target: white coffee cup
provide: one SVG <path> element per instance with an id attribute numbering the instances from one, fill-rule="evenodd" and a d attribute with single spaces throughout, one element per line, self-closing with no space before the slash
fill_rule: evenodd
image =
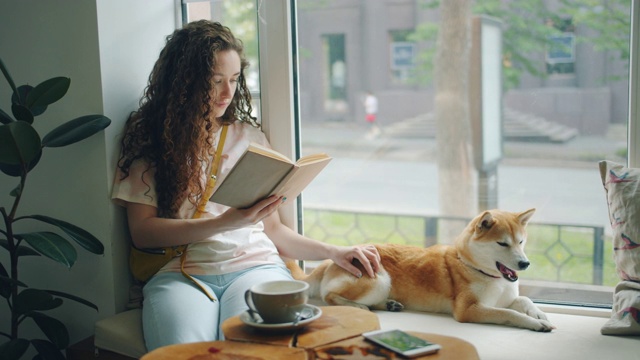
<path id="1" fill-rule="evenodd" d="M 294 322 L 306 306 L 308 299 L 308 292 L 309 286 L 306 282 L 295 280 L 280 280 L 267 282 L 255 285 L 245 292 L 245 301 L 250 310 L 257 313 L 261 317 L 265 323 L 270 323 L 274 324 Z"/>

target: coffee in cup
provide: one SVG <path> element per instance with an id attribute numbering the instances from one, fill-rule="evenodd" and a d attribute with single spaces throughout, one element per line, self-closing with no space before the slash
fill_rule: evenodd
<path id="1" fill-rule="evenodd" d="M 300 315 L 306 306 L 308 299 L 308 292 L 309 286 L 306 282 L 295 280 L 277 280 L 254 285 L 250 289 L 245 292 L 245 301 L 250 310 L 256 313 L 262 318 L 265 323 L 270 323 L 274 324 L 294 322 Z"/>

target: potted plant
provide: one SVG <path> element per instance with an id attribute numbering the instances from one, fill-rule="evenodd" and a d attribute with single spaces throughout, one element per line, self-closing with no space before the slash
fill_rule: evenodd
<path id="1" fill-rule="evenodd" d="M 12 90 L 11 109 L 12 117 L 0 108 L 0 171 L 5 175 L 18 179 L 18 184 L 10 193 L 14 203 L 9 207 L 0 206 L 0 246 L 9 252 L 9 264 L 0 262 L 0 296 L 5 298 L 10 309 L 10 321 L 9 328 L 0 327 L 0 353 L 3 359 L 19 359 L 32 345 L 42 359 L 65 358 L 62 351 L 69 346 L 69 335 L 66 326 L 59 320 L 47 315 L 46 311 L 60 307 L 66 299 L 98 310 L 96 305 L 79 297 L 58 291 L 32 288 L 19 279 L 19 259 L 26 256 L 41 256 L 57 262 L 69 268 L 73 266 L 77 258 L 76 248 L 68 239 L 72 240 L 83 249 L 95 254 L 104 254 L 103 244 L 86 230 L 62 220 L 43 215 L 19 215 L 18 209 L 26 184 L 28 174 L 39 162 L 43 149 L 66 146 L 82 140 L 106 128 L 112 121 L 103 115 L 85 115 L 69 121 L 57 127 L 41 138 L 32 125 L 35 117 L 43 114 L 49 105 L 61 99 L 66 93 L 70 85 L 70 79 L 65 77 L 55 77 L 45 81 L 36 86 L 24 85 L 17 87 L 4 64 L 0 58 L 0 69 Z M 14 224 L 26 221 L 39 221 L 54 227 L 58 233 L 51 231 L 16 233 Z M 34 321 L 46 339 L 26 339 L 19 336 L 19 327 L 25 321 Z"/>

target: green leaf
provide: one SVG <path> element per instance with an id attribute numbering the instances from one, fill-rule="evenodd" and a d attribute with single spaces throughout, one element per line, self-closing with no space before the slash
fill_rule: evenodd
<path id="1" fill-rule="evenodd" d="M 3 265 L 0 262 L 0 294 L 3 298 L 7 299 L 10 297 L 11 293 L 11 286 L 13 282 L 9 277 L 7 272 Z"/>
<path id="2" fill-rule="evenodd" d="M 10 297 L 11 293 L 11 286 L 14 285 L 18 285 L 16 286 L 27 288 L 28 286 L 20 281 L 14 280 L 10 278 L 6 275 L 2 275 L 1 277 L 0 275 L 0 296 L 1 296 L 7 299 Z"/>
<path id="3" fill-rule="evenodd" d="M 60 100 L 67 92 L 70 86 L 70 78 L 64 77 L 57 77 L 46 80 L 38 85 L 27 95 L 26 104 L 29 109 L 36 107 L 46 106 Z"/>
<path id="4" fill-rule="evenodd" d="M 0 276 L 0 283 L 6 283 L 13 284 L 17 284 L 18 286 L 27 288 L 28 286 L 24 283 L 18 280 L 14 280 L 10 278 L 7 276 Z"/>
<path id="5" fill-rule="evenodd" d="M 39 355 L 40 355 L 39 359 L 46 360 L 65 360 L 65 357 L 59 348 L 58 350 L 54 344 L 46 340 L 36 339 L 32 339 L 31 343 L 36 349 Z"/>
<path id="6" fill-rule="evenodd" d="M 89 252 L 100 255 L 104 253 L 104 246 L 97 238 L 87 231 L 77 226 L 61 220 L 42 215 L 33 215 L 20 218 L 22 219 L 30 218 L 37 220 L 56 226 L 66 233 L 73 240 Z"/>
<path id="7" fill-rule="evenodd" d="M 0 354 L 2 354 L 2 359 L 11 360 L 19 360 L 22 356 L 27 350 L 30 344 L 29 340 L 19 338 L 18 339 L 14 339 L 4 343 L 0 345 Z"/>
<path id="8" fill-rule="evenodd" d="M 1 109 L 0 110 L 0 123 L 4 124 L 8 124 L 14 121 L 8 114 Z"/>
<path id="9" fill-rule="evenodd" d="M 24 239 L 34 250 L 47 257 L 70 268 L 74 264 L 77 259 L 77 253 L 75 249 L 66 239 L 55 233 L 51 232 L 36 232 L 34 233 L 29 233 L 16 235 L 16 236 Z"/>
<path id="10" fill-rule="evenodd" d="M 20 256 L 40 256 L 40 254 L 28 247 L 20 245 L 17 249 L 17 255 Z M 4 247 L 5 249 L 9 250 L 8 243 L 9 242 L 5 239 L 0 239 L 0 246 Z"/>
<path id="11" fill-rule="evenodd" d="M 94 304 L 82 298 L 66 293 L 53 290 L 44 290 L 46 291 L 51 294 L 51 295 L 65 298 L 79 303 L 92 308 L 98 311 L 98 307 Z"/>
<path id="12" fill-rule="evenodd" d="M 10 196 L 15 197 L 17 197 L 21 195 L 22 191 L 22 185 L 21 183 L 17 183 L 19 184 L 10 192 Z"/>
<path id="13" fill-rule="evenodd" d="M 22 165 L 30 162 L 38 157 L 41 150 L 41 143 L 39 135 L 33 127 L 27 123 L 22 121 L 12 122 L 12 123 L 0 126 L 0 164 L 13 165 Z"/>
<path id="14" fill-rule="evenodd" d="M 111 120 L 103 115 L 99 115 L 87 115 L 71 120 L 66 123 L 59 126 L 51 131 L 43 138 L 42 145 L 45 147 L 60 147 L 69 145 L 85 139 L 94 134 L 104 129 L 110 125 Z"/>
<path id="15" fill-rule="evenodd" d="M 0 171 L 10 176 L 18 177 L 22 176 L 23 171 L 24 169 L 22 165 L 7 165 L 0 163 Z M 42 151 L 40 151 L 35 159 L 28 163 L 26 167 L 26 171 L 27 173 L 33 169 L 40 161 L 42 155 Z M 11 195 L 16 196 L 19 189 L 15 187 L 15 194 L 12 190 Z"/>
<path id="16" fill-rule="evenodd" d="M 19 86 L 12 94 L 11 99 L 11 104 L 20 105 L 26 106 L 26 101 L 25 101 L 29 92 L 33 90 L 33 86 L 27 84 Z"/>
<path id="17" fill-rule="evenodd" d="M 14 305 L 14 311 L 18 314 L 26 314 L 33 311 L 44 311 L 57 308 L 63 304 L 63 299 L 55 298 L 50 294 L 43 290 L 28 288 L 17 294 Z"/>
<path id="18" fill-rule="evenodd" d="M 10 86 L 13 91 L 13 92 L 17 92 L 17 90 L 14 82 L 8 70 L 3 62 L 1 58 L 0 59 L 0 70 L 3 74 Z"/>
<path id="19" fill-rule="evenodd" d="M 34 116 L 32 113 L 26 106 L 18 104 L 12 104 L 12 113 L 17 120 L 26 122 L 27 123 L 32 124 L 34 120 Z"/>
<path id="20" fill-rule="evenodd" d="M 26 315 L 32 318 L 40 329 L 53 344 L 59 349 L 65 349 L 69 344 L 69 334 L 65 325 L 60 321 L 45 314 L 38 312 L 32 312 Z"/>
<path id="21" fill-rule="evenodd" d="M 11 99 L 11 103 L 14 104 L 23 105 L 31 113 L 33 117 L 40 115 L 46 111 L 47 107 L 46 105 L 36 106 L 27 107 L 26 102 L 25 102 L 29 94 L 34 90 L 33 86 L 27 85 L 23 85 L 18 88 L 18 93 L 13 93 Z"/>

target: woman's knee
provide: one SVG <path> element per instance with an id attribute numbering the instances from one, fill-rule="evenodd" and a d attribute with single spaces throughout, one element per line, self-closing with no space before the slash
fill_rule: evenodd
<path id="1" fill-rule="evenodd" d="M 184 281 L 181 274 L 160 274 L 153 278 L 144 288 L 143 323 L 144 337 L 148 349 L 179 343 L 216 340 L 218 336 L 219 306 L 218 301 L 213 302 L 196 287 L 189 283 Z"/>

